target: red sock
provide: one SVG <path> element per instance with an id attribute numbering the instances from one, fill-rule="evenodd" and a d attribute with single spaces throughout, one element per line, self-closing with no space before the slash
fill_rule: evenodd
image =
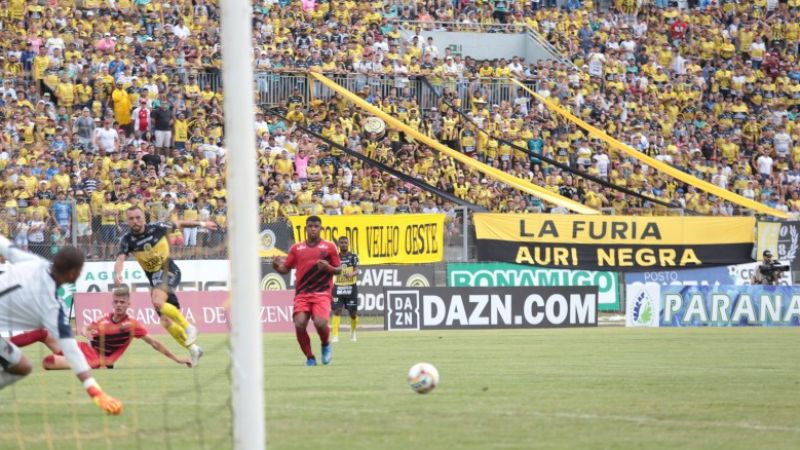
<path id="1" fill-rule="evenodd" d="M 329 338 L 330 330 L 329 326 L 327 324 L 322 328 L 317 328 L 318 335 L 320 336 L 321 342 L 323 346 L 327 346 L 329 342 Z"/>
<path id="2" fill-rule="evenodd" d="M 10 340 L 11 342 L 18 347 L 25 347 L 32 344 L 36 342 L 43 342 L 47 339 L 48 334 L 47 330 L 43 329 L 38 329 L 30 331 L 11 337 Z"/>
<path id="3" fill-rule="evenodd" d="M 296 336 L 302 352 L 304 353 L 307 358 L 314 358 L 314 355 L 311 349 L 311 344 L 310 337 L 306 329 L 301 329 L 296 327 Z"/>

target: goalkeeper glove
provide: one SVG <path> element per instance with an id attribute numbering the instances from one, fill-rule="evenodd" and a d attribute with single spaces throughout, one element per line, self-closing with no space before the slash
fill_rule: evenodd
<path id="1" fill-rule="evenodd" d="M 122 402 L 103 392 L 101 388 L 93 378 L 90 378 L 83 382 L 87 392 L 93 400 L 96 405 L 104 412 L 111 415 L 117 415 L 121 414 L 123 407 Z"/>

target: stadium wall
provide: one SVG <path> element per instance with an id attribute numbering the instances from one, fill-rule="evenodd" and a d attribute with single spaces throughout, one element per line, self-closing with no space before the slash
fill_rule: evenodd
<path id="1" fill-rule="evenodd" d="M 434 43 L 443 55 L 445 48 L 450 48 L 453 53 L 471 57 L 479 60 L 501 58 L 509 60 L 515 56 L 522 58 L 530 62 L 541 60 L 553 60 L 557 59 L 547 48 L 535 41 L 526 33 L 511 34 L 507 33 L 491 33 L 447 31 L 421 31 L 420 34 L 426 38 L 433 37 Z"/>

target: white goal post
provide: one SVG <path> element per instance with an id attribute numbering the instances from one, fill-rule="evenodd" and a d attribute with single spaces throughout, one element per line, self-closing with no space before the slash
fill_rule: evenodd
<path id="1" fill-rule="evenodd" d="M 261 304 L 259 246 L 254 244 L 259 232 L 254 114 L 252 52 L 252 6 L 250 0 L 221 0 L 221 38 L 223 59 L 222 78 L 224 87 L 225 139 L 227 166 L 227 187 L 229 202 L 229 224 L 228 243 L 231 272 L 231 321 L 230 340 L 231 346 L 232 412 L 234 448 L 238 450 L 263 450 L 266 446 L 264 395 L 264 374 L 261 327 L 258 310 Z"/>

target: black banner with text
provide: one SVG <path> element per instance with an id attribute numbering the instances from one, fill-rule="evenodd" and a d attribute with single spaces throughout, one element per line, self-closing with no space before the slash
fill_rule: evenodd
<path id="1" fill-rule="evenodd" d="M 751 217 L 640 217 L 618 216 L 586 216 L 543 214 L 475 214 L 475 218 L 479 260 L 507 262 L 554 268 L 626 271 L 641 271 L 656 268 L 693 268 L 751 262 L 755 220 Z"/>

